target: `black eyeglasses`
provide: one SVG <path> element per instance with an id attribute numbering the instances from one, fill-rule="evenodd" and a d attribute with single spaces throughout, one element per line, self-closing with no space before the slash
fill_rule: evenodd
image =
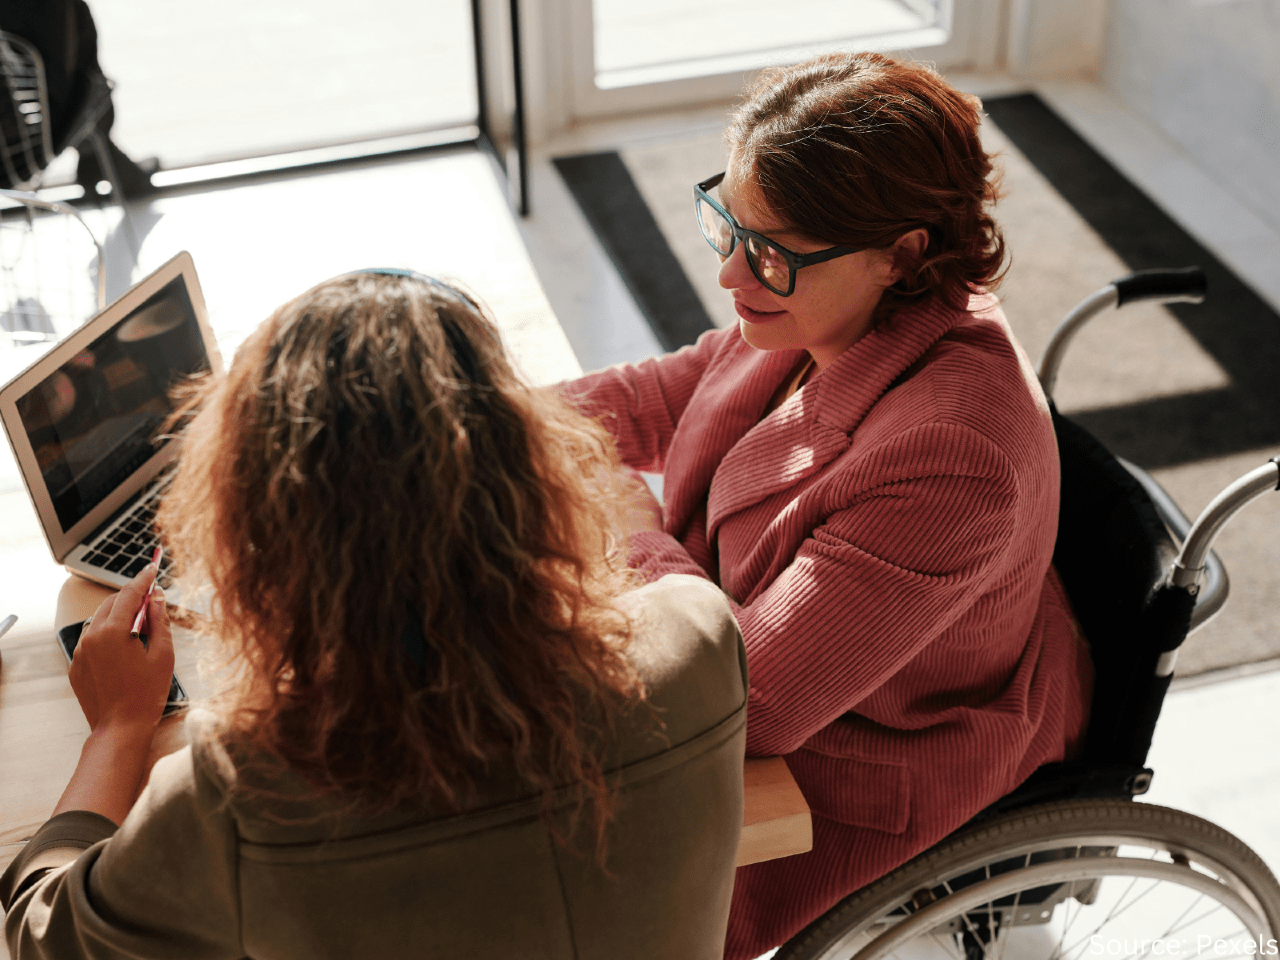
<path id="1" fill-rule="evenodd" d="M 798 254 L 784 248 L 766 236 L 743 228 L 732 217 L 707 191 L 719 185 L 725 176 L 723 172 L 694 186 L 695 209 L 703 236 L 718 254 L 726 258 L 731 255 L 739 239 L 744 243 L 747 262 L 756 278 L 769 290 L 781 296 L 790 296 L 794 291 L 797 271 L 803 267 L 821 263 L 861 251 L 866 248 L 837 246 L 807 254 Z"/>

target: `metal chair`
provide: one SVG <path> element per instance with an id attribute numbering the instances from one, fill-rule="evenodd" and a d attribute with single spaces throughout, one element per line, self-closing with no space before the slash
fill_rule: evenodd
<path id="1" fill-rule="evenodd" d="M 29 347 L 55 341 L 106 306 L 105 249 L 79 211 L 65 203 L 45 200 L 29 192 L 0 189 L 0 314 L 0 345 L 7 339 L 13 347 Z M 36 359 L 25 350 L 14 370 Z"/>
<path id="2" fill-rule="evenodd" d="M 0 187 L 27 191 L 39 188 L 45 171 L 55 158 L 68 148 L 82 149 L 87 145 L 92 149 L 117 201 L 122 202 L 125 195 L 116 165 L 111 157 L 107 139 L 98 124 L 111 106 L 111 83 L 99 71 L 88 74 L 88 88 L 60 142 L 54 143 L 43 59 L 35 46 L 16 34 L 0 31 L 0 71 L 6 95 L 0 95 Z"/>

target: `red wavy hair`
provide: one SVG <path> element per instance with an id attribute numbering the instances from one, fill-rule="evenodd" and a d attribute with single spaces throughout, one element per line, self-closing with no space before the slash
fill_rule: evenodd
<path id="1" fill-rule="evenodd" d="M 736 176 L 756 183 L 773 216 L 798 233 L 829 244 L 881 249 L 918 226 L 927 230 L 929 241 L 920 259 L 898 259 L 902 279 L 885 292 L 874 316 L 881 323 L 903 306 L 934 296 L 962 309 L 973 288 L 995 289 L 1002 276 L 1006 245 L 988 209 L 999 196 L 991 161 L 978 138 L 981 101 L 956 90 L 927 66 L 874 53 L 824 55 L 794 66 L 766 69 L 756 79 L 733 114 L 726 135 Z"/>
<path id="2" fill-rule="evenodd" d="M 365 812 L 430 801 L 451 810 L 465 806 L 478 771 L 510 766 L 548 806 L 556 789 L 577 783 L 594 810 L 599 843 L 611 802 L 597 750 L 617 709 L 644 696 L 625 651 L 632 627 L 614 600 L 634 585 L 616 539 L 617 456 L 608 433 L 550 392 L 530 389 L 507 363 L 496 327 L 472 297 L 425 278 L 369 272 L 335 278 L 284 305 L 242 346 L 227 377 L 196 385 L 182 410 L 196 414 L 157 522 L 182 572 L 212 584 L 213 609 L 208 624 L 237 681 L 214 704 L 231 755 L 264 757 L 300 776 L 314 794 Z"/>

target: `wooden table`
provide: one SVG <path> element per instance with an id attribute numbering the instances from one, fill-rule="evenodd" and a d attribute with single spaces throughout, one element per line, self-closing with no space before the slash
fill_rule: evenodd
<path id="1" fill-rule="evenodd" d="M 52 610 L 44 617 L 25 616 L 0 643 L 0 870 L 7 866 L 26 841 L 48 817 L 72 773 L 89 730 L 68 682 L 66 662 L 53 638 L 55 628 L 90 615 L 109 590 L 65 573 L 46 553 L 43 564 L 27 557 L 25 582 L 28 590 L 49 591 L 51 577 L 61 581 Z M 809 810 L 781 757 L 746 761 L 746 804 L 738 865 L 804 852 L 812 847 Z M 179 630 L 175 637 L 176 671 L 194 700 L 206 693 L 195 667 L 198 652 L 189 634 Z M 5 502 L 22 494 L 0 497 L 0 520 L 5 519 Z M 157 757 L 167 751 L 161 736 L 153 750 Z"/>
<path id="2" fill-rule="evenodd" d="M 744 769 L 745 803 L 742 831 L 738 851 L 737 866 L 803 853 L 812 848 L 812 830 L 810 810 L 782 757 L 767 758 L 747 758 Z"/>

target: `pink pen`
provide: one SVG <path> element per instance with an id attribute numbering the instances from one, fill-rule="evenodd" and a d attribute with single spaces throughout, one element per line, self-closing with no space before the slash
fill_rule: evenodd
<path id="1" fill-rule="evenodd" d="M 159 566 L 162 555 L 162 547 L 158 545 L 154 551 L 150 562 L 157 567 L 156 575 L 145 596 L 142 604 L 134 620 L 131 631 L 131 637 L 137 638 L 148 629 L 148 613 L 156 582 L 159 576 Z"/>

